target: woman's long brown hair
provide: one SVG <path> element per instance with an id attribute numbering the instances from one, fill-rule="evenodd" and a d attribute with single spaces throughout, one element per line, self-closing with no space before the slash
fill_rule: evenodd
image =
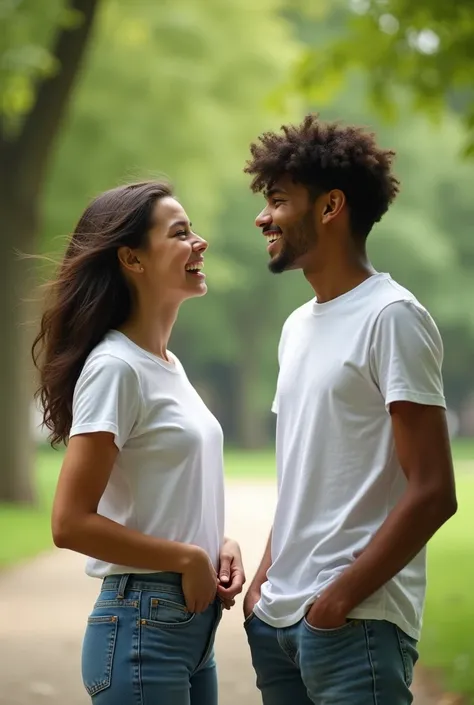
<path id="1" fill-rule="evenodd" d="M 67 443 L 72 421 L 72 408 L 74 389 L 87 357 L 108 331 L 121 326 L 130 316 L 132 303 L 131 294 L 120 267 L 117 251 L 122 246 L 136 248 L 145 246 L 154 206 L 157 200 L 172 195 L 171 186 L 160 182 L 143 182 L 119 187 L 101 194 L 85 210 L 73 233 L 56 278 L 48 286 L 48 303 L 42 316 L 39 332 L 32 346 L 32 357 L 40 375 L 40 385 L 35 395 L 41 404 L 44 424 L 50 431 L 49 439 L 52 446 Z"/>

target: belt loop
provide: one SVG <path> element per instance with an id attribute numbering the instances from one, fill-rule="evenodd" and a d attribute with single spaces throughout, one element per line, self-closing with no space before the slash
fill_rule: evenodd
<path id="1" fill-rule="evenodd" d="M 130 577 L 130 574 L 122 574 L 120 580 L 117 595 L 116 594 L 116 599 L 124 599 L 127 583 Z"/>

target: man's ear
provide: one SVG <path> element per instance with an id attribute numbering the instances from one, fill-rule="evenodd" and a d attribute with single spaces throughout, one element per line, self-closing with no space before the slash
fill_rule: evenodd
<path id="1" fill-rule="evenodd" d="M 337 217 L 344 207 L 346 202 L 345 194 L 340 189 L 333 189 L 325 195 L 325 200 L 322 212 L 322 223 L 327 224 L 336 217 Z"/>

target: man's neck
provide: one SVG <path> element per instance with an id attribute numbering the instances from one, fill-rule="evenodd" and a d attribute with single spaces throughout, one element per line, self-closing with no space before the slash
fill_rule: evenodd
<path id="1" fill-rule="evenodd" d="M 307 280 L 314 290 L 318 303 L 325 303 L 342 295 L 351 290 L 373 275 L 377 273 L 364 252 L 356 257 L 344 258 L 335 259 L 317 267 L 312 270 L 304 270 L 304 274 Z"/>

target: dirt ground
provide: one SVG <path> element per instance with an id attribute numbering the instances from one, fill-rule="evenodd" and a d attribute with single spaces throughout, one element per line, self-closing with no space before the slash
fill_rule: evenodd
<path id="1" fill-rule="evenodd" d="M 83 688 L 80 676 L 80 652 L 85 622 L 99 587 L 99 582 L 85 576 L 83 571 L 84 561 L 82 557 L 68 552 L 56 550 L 0 575 L 0 705 L 86 705 L 90 702 Z M 273 484 L 230 482 L 227 487 L 227 533 L 240 541 L 249 579 L 259 561 L 271 526 L 275 498 Z M 218 633 L 216 648 L 220 685 L 220 705 L 260 705 L 261 701 L 257 690 L 242 622 L 241 599 L 232 611 L 225 614 Z M 415 705 L 435 705 L 422 691 L 420 684 L 416 689 Z"/>

